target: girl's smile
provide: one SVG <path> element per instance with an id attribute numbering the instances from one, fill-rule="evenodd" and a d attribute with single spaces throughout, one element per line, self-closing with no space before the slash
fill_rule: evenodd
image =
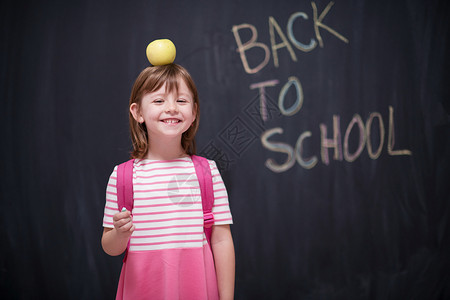
<path id="1" fill-rule="evenodd" d="M 165 119 L 161 121 L 167 124 L 177 124 L 181 122 L 180 120 L 176 119 Z"/>

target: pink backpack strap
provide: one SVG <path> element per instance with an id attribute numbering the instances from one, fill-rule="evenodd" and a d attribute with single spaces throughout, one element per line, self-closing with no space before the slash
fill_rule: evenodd
<path id="1" fill-rule="evenodd" d="M 133 185 L 132 181 L 133 177 L 133 171 L 134 159 L 132 159 L 119 165 L 117 171 L 117 192 L 118 208 L 120 212 L 124 206 L 130 213 L 133 208 Z"/>
<path id="2" fill-rule="evenodd" d="M 200 187 L 201 192 L 203 212 L 204 218 L 204 229 L 206 237 L 210 246 L 211 246 L 211 238 L 212 226 L 214 223 L 214 216 L 212 212 L 212 208 L 214 203 L 214 195 L 212 178 L 211 171 L 208 160 L 206 158 L 194 155 L 192 155 L 192 159 L 198 179 Z"/>
<path id="3" fill-rule="evenodd" d="M 125 162 L 119 165 L 117 169 L 117 183 L 116 185 L 117 189 L 117 193 L 118 209 L 120 212 L 124 206 L 128 211 L 132 212 L 134 200 L 133 197 L 133 173 L 134 159 Z M 124 262 L 126 261 L 127 257 L 128 250 L 130 246 L 130 241 L 128 241 L 127 249 L 124 256 L 123 261 Z"/>

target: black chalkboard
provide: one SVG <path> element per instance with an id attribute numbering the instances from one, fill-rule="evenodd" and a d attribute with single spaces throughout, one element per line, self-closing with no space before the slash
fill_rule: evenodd
<path id="1" fill-rule="evenodd" d="M 187 68 L 195 80 L 200 94 L 201 120 L 197 140 L 198 153 L 216 161 L 227 186 L 234 222 L 232 228 L 237 256 L 236 299 L 450 299 L 450 173 L 449 31 L 449 1 L 297 1 L 227 1 L 217 2 L 187 1 L 1 1 L 1 94 L 0 127 L 2 138 L 0 174 L 1 216 L 0 280 L 2 299 L 114 299 L 122 259 L 104 254 L 100 242 L 106 183 L 113 166 L 127 159 L 130 151 L 127 105 L 132 83 L 143 68 L 149 65 L 145 55 L 146 44 L 157 38 L 170 38 L 178 48 L 175 62 Z"/>

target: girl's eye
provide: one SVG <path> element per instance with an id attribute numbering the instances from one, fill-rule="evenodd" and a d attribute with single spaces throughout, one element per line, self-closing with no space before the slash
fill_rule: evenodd
<path id="1" fill-rule="evenodd" d="M 163 103 L 165 101 L 162 99 L 155 99 L 153 102 L 157 104 Z"/>

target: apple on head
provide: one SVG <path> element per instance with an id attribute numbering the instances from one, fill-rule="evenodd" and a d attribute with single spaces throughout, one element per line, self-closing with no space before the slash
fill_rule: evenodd
<path id="1" fill-rule="evenodd" d="M 171 40 L 167 39 L 160 39 L 152 41 L 147 47 L 146 54 L 148 59 L 151 64 L 155 66 L 160 65 L 164 65 L 173 63 L 176 55 L 176 50 L 175 46 Z"/>

